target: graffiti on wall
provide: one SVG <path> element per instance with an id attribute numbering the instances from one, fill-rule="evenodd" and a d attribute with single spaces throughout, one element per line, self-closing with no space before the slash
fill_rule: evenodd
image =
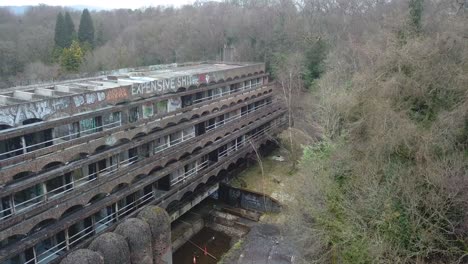
<path id="1" fill-rule="evenodd" d="M 132 95 L 155 94 L 161 94 L 172 91 L 175 92 L 178 88 L 183 87 L 188 87 L 194 85 L 198 85 L 199 81 L 198 76 L 181 76 L 183 77 L 178 77 L 166 79 L 156 80 L 143 83 L 136 83 L 132 85 L 131 93 Z"/>
<path id="2" fill-rule="evenodd" d="M 116 88 L 108 90 L 106 94 L 105 94 L 107 101 L 115 102 L 116 101 L 123 100 L 128 98 L 128 89 L 124 87 L 119 87 L 121 88 Z"/>

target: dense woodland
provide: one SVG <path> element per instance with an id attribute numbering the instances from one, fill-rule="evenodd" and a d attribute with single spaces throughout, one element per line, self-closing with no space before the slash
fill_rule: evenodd
<path id="1" fill-rule="evenodd" d="M 0 86 L 6 87 L 32 80 L 41 81 L 79 75 L 104 70 L 164 63 L 220 59 L 224 47 L 234 48 L 237 61 L 264 61 L 285 96 L 294 125 L 317 142 L 305 147 L 299 164 L 293 164 L 292 170 L 302 176 L 292 187 L 293 201 L 289 208 L 286 229 L 302 254 L 300 259 L 307 263 L 468 263 L 468 94 L 468 2 L 461 0 L 232 0 L 221 2 L 201 2 L 179 8 L 158 7 L 136 10 L 112 10 L 89 13 L 94 35 L 91 40 L 79 35 L 82 12 L 47 6 L 33 7 L 21 16 L 12 15 L 7 9 L 0 10 Z M 65 22 L 67 11 L 72 21 L 75 31 L 69 44 L 57 45 L 56 28 L 61 13 Z M 293 141 L 296 137 L 292 130 L 287 143 L 293 156 Z"/>
<path id="2" fill-rule="evenodd" d="M 318 9 L 314 4 L 306 2 L 264 0 L 256 1 L 199 2 L 191 6 L 184 6 L 179 8 L 157 7 L 135 10 L 124 9 L 95 12 L 91 12 L 94 32 L 94 41 L 91 46 L 81 47 L 82 60 L 78 69 L 68 69 L 62 65 L 55 38 L 57 21 L 60 13 L 64 21 L 68 13 L 75 30 L 73 39 L 79 42 L 78 33 L 82 12 L 69 9 L 41 5 L 31 8 L 23 15 L 14 15 L 5 8 L 0 9 L 0 88 L 25 83 L 32 80 L 43 81 L 65 77 L 71 73 L 89 73 L 104 70 L 138 66 L 177 62 L 221 59 L 224 46 L 236 48 L 236 60 L 247 61 L 272 61 L 276 53 L 299 51 L 315 43 L 324 33 L 326 25 L 317 25 L 313 13 L 328 13 L 347 12 L 327 3 Z M 346 9 L 352 8 L 349 4 L 345 4 Z M 69 23 L 65 23 L 70 31 Z"/>

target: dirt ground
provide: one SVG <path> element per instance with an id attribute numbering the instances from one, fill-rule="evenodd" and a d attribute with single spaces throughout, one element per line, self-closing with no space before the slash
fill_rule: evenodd
<path id="1" fill-rule="evenodd" d="M 295 169 L 292 164 L 292 159 L 299 159 L 302 154 L 302 149 L 301 145 L 309 144 L 313 139 L 308 138 L 301 131 L 293 129 L 291 132 L 295 141 L 294 152 L 292 156 L 289 147 L 280 147 L 275 150 L 268 156 L 262 157 L 262 161 L 248 168 L 235 178 L 231 183 L 234 187 L 240 187 L 270 195 L 281 203 L 286 206 L 293 198 L 289 195 L 287 186 L 295 181 L 298 176 Z M 285 224 L 287 216 L 283 213 L 274 214 L 272 213 L 262 215 L 259 223 L 239 242 L 227 253 L 223 257 L 219 263 L 225 263 L 236 264 L 245 263 L 274 264 L 297 263 L 293 260 L 297 259 L 297 251 L 292 247 L 293 243 L 288 240 L 287 236 L 282 235 L 281 229 Z M 281 142 L 288 142 L 289 131 L 285 131 L 279 137 Z"/>

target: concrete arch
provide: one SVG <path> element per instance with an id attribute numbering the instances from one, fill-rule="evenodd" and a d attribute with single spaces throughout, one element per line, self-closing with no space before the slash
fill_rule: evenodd
<path id="1" fill-rule="evenodd" d="M 178 159 L 179 161 L 191 155 L 191 153 L 189 152 L 184 152 L 183 154 L 178 157 Z"/>
<path id="2" fill-rule="evenodd" d="M 6 130 L 12 128 L 14 127 L 8 124 L 2 123 L 0 123 L 0 131 L 2 130 Z"/>
<path id="3" fill-rule="evenodd" d="M 28 118 L 30 119 L 26 119 L 22 121 L 22 125 L 26 125 L 40 122 L 42 122 L 45 120 L 38 118 Z"/>
<path id="4" fill-rule="evenodd" d="M 137 175 L 134 177 L 133 178 L 131 181 L 132 184 L 137 182 L 149 176 L 146 174 L 140 174 L 138 175 Z"/>
<path id="5" fill-rule="evenodd" d="M 18 173 L 14 175 L 13 175 L 12 179 L 15 180 L 23 180 L 30 177 L 34 176 L 36 174 L 32 171 L 23 171 Z"/>
<path id="6" fill-rule="evenodd" d="M 219 109 L 220 108 L 216 107 L 210 112 L 214 113 L 219 111 Z"/>
<path id="7" fill-rule="evenodd" d="M 227 109 L 229 106 L 227 105 L 222 105 L 221 110 Z"/>
<path id="8" fill-rule="evenodd" d="M 188 89 L 184 87 L 181 87 L 177 89 L 177 93 L 182 92 L 184 92 Z"/>
<path id="9" fill-rule="evenodd" d="M 70 162 L 72 162 L 80 160 L 88 156 L 90 154 L 85 152 L 84 152 L 80 152 L 76 154 L 71 157 Z"/>
<path id="10" fill-rule="evenodd" d="M 124 189 L 128 187 L 129 185 L 129 183 L 124 182 L 122 183 L 121 183 L 113 187 L 111 191 L 108 193 L 112 194 Z"/>
<path id="11" fill-rule="evenodd" d="M 106 144 L 102 145 L 101 145 L 96 148 L 95 149 L 93 152 L 93 154 L 99 153 L 111 148 L 111 146 Z"/>
<path id="12" fill-rule="evenodd" d="M 202 182 L 203 183 L 199 183 L 194 189 L 194 193 L 196 193 L 201 190 L 206 186 L 206 184 Z"/>
<path id="13" fill-rule="evenodd" d="M 184 193 L 180 199 L 181 201 L 188 198 L 192 195 L 193 195 L 193 191 L 188 191 Z"/>
<path id="14" fill-rule="evenodd" d="M 167 128 L 171 127 L 176 125 L 177 123 L 176 124 L 177 120 L 176 122 L 170 122 L 165 125 L 164 129 Z"/>
<path id="15" fill-rule="evenodd" d="M 57 222 L 57 219 L 53 218 L 48 218 L 38 223 L 28 230 L 27 234 L 29 235 L 33 233 L 37 232 L 45 227 L 53 224 Z"/>
<path id="16" fill-rule="evenodd" d="M 193 153 L 195 153 L 203 149 L 203 147 L 202 146 L 198 146 L 194 148 L 192 152 Z"/>
<path id="17" fill-rule="evenodd" d="M 203 116 L 210 114 L 210 111 L 205 111 L 200 115 Z"/>
<path id="18" fill-rule="evenodd" d="M 177 159 L 172 159 L 168 161 L 164 166 L 164 168 L 165 168 L 174 163 L 178 161 Z"/>
<path id="19" fill-rule="evenodd" d="M 213 175 L 209 177 L 204 184 L 206 184 L 215 183 L 217 180 L 217 175 Z"/>
<path id="20" fill-rule="evenodd" d="M 42 167 L 41 171 L 46 171 L 51 170 L 55 168 L 59 168 L 57 167 L 65 165 L 63 162 L 59 161 L 54 161 L 49 163 L 48 163 L 44 166 Z"/>
<path id="21" fill-rule="evenodd" d="M 147 174 L 150 175 L 151 175 L 163 169 L 163 167 L 158 165 L 158 166 L 155 167 L 151 169 L 149 173 Z"/>
<path id="22" fill-rule="evenodd" d="M 194 90 L 199 88 L 199 86 L 193 85 L 192 85 L 188 87 L 188 90 Z"/>
<path id="23" fill-rule="evenodd" d="M 101 193 L 94 195 L 92 198 L 91 197 L 87 203 L 88 204 L 92 204 L 104 198 L 109 194 L 106 193 Z"/>
<path id="24" fill-rule="evenodd" d="M 61 214 L 60 219 L 62 219 L 80 210 L 84 208 L 84 205 L 80 204 L 75 204 L 77 205 L 74 205 L 68 208 Z"/>
<path id="25" fill-rule="evenodd" d="M 194 115 L 189 119 L 192 120 L 200 117 L 200 115 L 196 114 Z"/>
<path id="26" fill-rule="evenodd" d="M 141 132 L 137 133 L 134 137 L 133 135 L 132 141 L 133 140 L 146 136 L 147 134 L 143 132 Z"/>
<path id="27" fill-rule="evenodd" d="M 173 210 L 178 209 L 176 208 L 180 205 L 180 201 L 178 200 L 174 200 L 170 202 L 165 208 L 166 211 L 169 212 Z"/>
<path id="28" fill-rule="evenodd" d="M 181 123 L 189 121 L 189 119 L 187 118 L 184 118 L 180 119 L 177 123 L 177 124 L 181 124 Z"/>

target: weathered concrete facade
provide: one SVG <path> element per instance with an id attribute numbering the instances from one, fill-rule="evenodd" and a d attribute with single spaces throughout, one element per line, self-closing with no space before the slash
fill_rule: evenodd
<path id="1" fill-rule="evenodd" d="M 223 173 L 253 151 L 252 146 L 258 146 L 270 139 L 271 135 L 281 130 L 285 123 L 285 108 L 268 80 L 263 63 L 228 64 L 222 63 L 191 63 L 183 65 L 155 66 L 117 72 L 111 75 L 39 86 L 21 87 L 0 93 L 0 263 L 56 263 L 72 250 L 81 247 L 99 235 L 112 230 L 123 220 L 136 215 L 147 205 L 157 205 L 171 212 L 186 212 L 180 206 L 199 194 L 212 190 Z"/>

